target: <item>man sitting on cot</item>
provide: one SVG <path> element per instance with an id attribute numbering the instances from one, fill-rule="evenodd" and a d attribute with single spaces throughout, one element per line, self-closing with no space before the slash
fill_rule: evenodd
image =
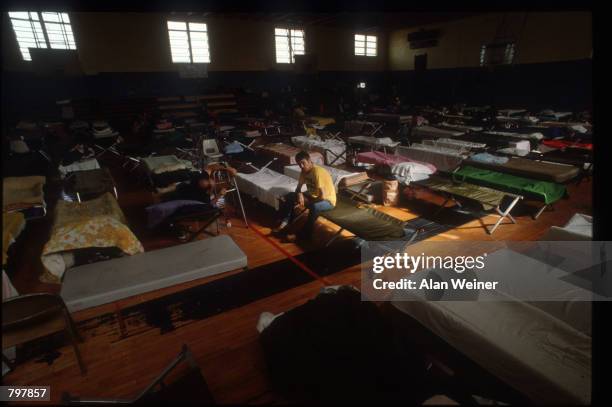
<path id="1" fill-rule="evenodd" d="M 312 162 L 308 152 L 300 151 L 295 158 L 297 163 L 301 169 L 298 185 L 295 191 L 286 195 L 280 209 L 281 216 L 283 216 L 281 223 L 274 231 L 274 233 L 281 233 L 294 219 L 294 209 L 309 209 L 308 219 L 306 224 L 297 236 L 292 235 L 288 236 L 288 240 L 303 239 L 310 239 L 315 222 L 320 213 L 331 210 L 336 206 L 336 192 L 332 178 L 328 171 Z M 302 193 L 301 191 L 304 184 L 307 186 L 307 193 Z"/>

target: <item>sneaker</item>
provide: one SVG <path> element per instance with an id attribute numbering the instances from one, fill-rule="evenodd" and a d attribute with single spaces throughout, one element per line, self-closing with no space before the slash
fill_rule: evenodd
<path id="1" fill-rule="evenodd" d="M 288 226 L 289 222 L 284 220 L 284 221 L 281 222 L 280 225 L 272 230 L 273 233 L 276 234 L 280 233 Z"/>
<path id="2" fill-rule="evenodd" d="M 298 236 L 295 234 L 288 234 L 285 238 L 285 242 L 290 243 L 294 243 L 298 241 Z"/>

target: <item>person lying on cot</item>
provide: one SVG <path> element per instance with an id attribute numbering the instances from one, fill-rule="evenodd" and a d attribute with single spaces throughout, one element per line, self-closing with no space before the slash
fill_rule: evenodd
<path id="1" fill-rule="evenodd" d="M 280 224 L 273 232 L 277 234 L 282 233 L 288 225 L 292 223 L 294 219 L 295 209 L 303 209 L 307 208 L 309 210 L 308 219 L 303 229 L 296 235 L 291 235 L 287 236 L 289 240 L 302 239 L 310 239 L 315 222 L 320 213 L 332 210 L 336 204 L 336 193 L 333 181 L 331 176 L 327 170 L 313 163 L 308 153 L 304 151 L 300 151 L 295 158 L 297 163 L 301 169 L 300 175 L 297 187 L 295 191 L 284 196 L 284 200 L 281 205 L 280 212 L 283 217 Z M 307 193 L 301 193 L 303 185 L 307 185 Z"/>
<path id="2" fill-rule="evenodd" d="M 188 239 L 189 233 L 181 224 L 172 222 L 178 216 L 202 216 L 206 217 L 213 216 L 217 213 L 224 207 L 224 196 L 226 193 L 226 188 L 221 188 L 215 195 L 215 182 L 205 170 L 204 172 L 194 174 L 189 181 L 175 184 L 159 191 L 160 193 L 155 196 L 156 201 L 161 201 L 146 208 L 148 219 L 148 227 L 152 229 L 162 225 L 168 226 L 171 231 L 175 233 L 177 238 L 182 241 Z"/>
<path id="3" fill-rule="evenodd" d="M 203 202 L 217 208 L 223 202 L 223 198 L 226 193 L 226 188 L 222 188 L 215 195 L 215 182 L 206 171 L 192 175 L 189 181 L 174 184 L 167 188 L 158 190 L 160 199 L 165 202 L 182 200 Z"/>

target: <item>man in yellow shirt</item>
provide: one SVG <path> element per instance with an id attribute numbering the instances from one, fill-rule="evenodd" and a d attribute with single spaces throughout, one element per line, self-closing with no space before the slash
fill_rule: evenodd
<path id="1" fill-rule="evenodd" d="M 301 151 L 296 156 L 296 161 L 301 169 L 298 185 L 295 192 L 287 194 L 280 210 L 283 217 L 279 227 L 274 230 L 275 234 L 282 231 L 294 220 L 294 207 L 309 209 L 308 219 L 304 229 L 300 232 L 298 237 L 303 238 L 310 238 L 314 225 L 320 213 L 331 210 L 336 206 L 336 192 L 332 178 L 328 171 L 318 165 L 314 165 L 308 153 Z M 303 185 L 307 185 L 307 193 L 301 193 Z"/>

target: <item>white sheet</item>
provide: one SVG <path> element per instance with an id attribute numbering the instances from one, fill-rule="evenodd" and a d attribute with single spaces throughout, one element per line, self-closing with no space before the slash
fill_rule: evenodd
<path id="1" fill-rule="evenodd" d="M 343 141 L 335 139 L 330 139 L 323 141 L 320 137 L 298 136 L 290 138 L 295 146 L 311 151 L 310 150 L 319 152 L 324 155 L 326 165 L 332 163 L 336 166 L 345 162 L 346 143 Z"/>
<path id="2" fill-rule="evenodd" d="M 415 162 L 403 162 L 393 165 L 391 168 L 391 173 L 397 177 L 400 182 L 408 186 L 410 182 L 419 181 L 427 179 L 435 172 L 431 167 Z"/>
<path id="3" fill-rule="evenodd" d="M 447 130 L 438 128 L 431 126 L 423 125 L 425 126 L 419 126 L 412 129 L 412 135 L 417 136 L 424 136 L 443 137 L 447 137 L 460 136 L 466 133 L 462 131 Z"/>
<path id="4" fill-rule="evenodd" d="M 297 181 L 288 176 L 266 168 L 252 174 L 238 173 L 235 177 L 241 192 L 251 196 L 264 203 L 278 210 L 279 206 L 278 198 L 291 192 L 295 192 L 297 185 Z M 306 185 L 304 185 L 301 191 L 306 191 Z"/>
<path id="5" fill-rule="evenodd" d="M 59 165 L 58 169 L 62 177 L 64 177 L 68 174 L 72 172 L 83 171 L 97 169 L 101 168 L 98 161 L 94 158 L 90 158 L 82 161 L 75 162 L 67 166 Z"/>
<path id="6" fill-rule="evenodd" d="M 395 294 L 393 306 L 414 318 L 448 343 L 490 372 L 531 398 L 537 404 L 589 404 L 591 396 L 591 340 L 590 331 L 591 303 L 571 300 L 542 302 L 510 301 L 513 292 L 512 287 L 499 291 L 480 292 L 480 301 L 425 301 L 412 297 L 415 301 L 402 301 L 416 294 L 405 291 Z M 520 265 L 538 261 L 521 254 L 504 249 L 489 255 L 487 264 L 499 253 L 499 261 L 516 263 L 520 275 Z M 521 291 L 525 291 L 526 278 L 519 281 Z M 499 301 L 483 301 L 484 292 L 490 299 L 494 297 Z M 552 273 L 538 277 L 557 279 Z M 560 284 L 556 279 L 555 286 Z M 560 295 L 566 296 L 568 291 Z"/>

